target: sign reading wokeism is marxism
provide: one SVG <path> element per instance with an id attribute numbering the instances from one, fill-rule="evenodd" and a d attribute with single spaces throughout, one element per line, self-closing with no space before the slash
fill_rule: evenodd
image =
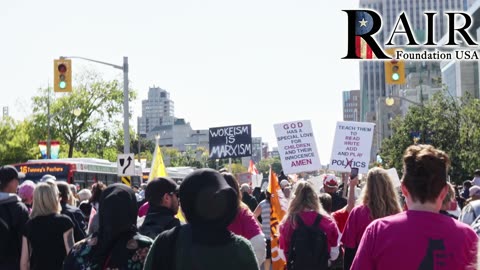
<path id="1" fill-rule="evenodd" d="M 282 166 L 284 173 L 287 174 L 319 170 L 321 166 L 312 129 L 310 120 L 304 120 L 302 121 L 298 121 L 276 124 L 274 126 L 277 139 L 279 153 L 281 158 Z"/>
<path id="2" fill-rule="evenodd" d="M 374 123 L 358 122 L 337 122 L 335 137 L 329 169 L 341 172 L 350 172 L 352 167 L 359 168 L 359 173 L 367 173 L 369 164 L 374 128 Z"/>
<path id="3" fill-rule="evenodd" d="M 237 157 L 252 156 L 252 146 L 251 125 L 235 125 L 237 126 L 218 127 L 209 129 L 209 158 L 212 159 L 233 158 Z"/>

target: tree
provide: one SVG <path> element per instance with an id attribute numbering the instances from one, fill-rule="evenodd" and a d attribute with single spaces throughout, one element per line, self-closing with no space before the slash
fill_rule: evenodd
<path id="1" fill-rule="evenodd" d="M 52 98 L 49 89 L 41 89 L 38 96 L 33 97 L 33 111 L 35 114 L 35 125 L 41 129 L 43 138 L 47 138 L 47 125 L 48 117 L 47 112 L 48 104 L 50 104 L 51 132 L 51 138 L 59 138 L 68 145 L 68 157 L 72 157 L 76 144 L 82 140 L 88 140 L 88 138 L 97 136 L 103 140 L 105 144 L 101 144 L 102 148 L 110 143 L 105 141 L 111 138 L 113 134 L 108 134 L 109 130 L 113 130 L 118 121 L 114 120 L 120 116 L 123 109 L 123 91 L 118 80 L 107 81 L 103 80 L 99 74 L 91 71 L 85 71 L 79 78 L 75 87 L 72 92 L 58 98 Z M 129 100 L 133 100 L 137 94 L 133 91 L 130 92 Z M 80 115 L 76 115 L 72 112 L 77 109 L 80 109 Z"/>
<path id="2" fill-rule="evenodd" d="M 39 154 L 38 141 L 35 140 L 35 130 L 33 129 L 32 120 L 28 118 L 21 121 L 16 121 L 9 117 L 3 117 L 0 121 L 0 136 L 3 142 L 0 146 L 0 164 L 12 164 L 26 161 L 30 159 L 35 159 Z"/>
<path id="3" fill-rule="evenodd" d="M 459 99 L 446 95 L 447 91 L 442 91 L 435 94 L 423 107 L 419 106 L 411 106 L 409 110 L 403 119 L 399 117 L 392 121 L 392 125 L 393 135 L 382 143 L 381 151 L 381 155 L 387 168 L 394 167 L 400 172 L 402 168 L 402 157 L 404 152 L 407 147 L 413 144 L 412 134 L 417 132 L 420 136 L 419 143 L 430 144 L 444 151 L 449 155 L 452 166 L 450 172 L 451 180 L 460 184 L 464 180 L 471 177 L 472 172 L 480 165 L 480 157 L 477 152 L 480 147 L 480 100 L 472 98 L 468 95 Z"/>
<path id="4" fill-rule="evenodd" d="M 268 159 L 263 159 L 258 163 L 257 168 L 259 171 L 259 172 L 265 174 L 263 175 L 267 175 L 269 172 L 270 166 L 271 166 L 273 171 L 278 175 L 282 171 L 282 167 L 281 162 L 279 158 L 266 158 Z"/>

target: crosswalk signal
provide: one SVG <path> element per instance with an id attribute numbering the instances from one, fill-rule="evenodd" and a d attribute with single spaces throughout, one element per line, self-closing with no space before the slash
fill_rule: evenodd
<path id="1" fill-rule="evenodd" d="M 54 60 L 54 92 L 71 92 L 72 90 L 72 77 L 71 60 L 69 59 L 58 59 Z"/>
<path id="2" fill-rule="evenodd" d="M 395 59 L 392 59 L 392 60 L 384 62 L 385 64 L 385 79 L 387 84 L 392 84 L 390 85 L 396 84 L 398 85 L 405 84 L 405 65 L 404 61 L 399 60 Z M 394 56 L 394 51 L 396 50 L 386 50 L 389 55 Z"/>

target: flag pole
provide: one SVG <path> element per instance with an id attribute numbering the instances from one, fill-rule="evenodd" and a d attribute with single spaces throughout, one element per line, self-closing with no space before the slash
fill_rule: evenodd
<path id="1" fill-rule="evenodd" d="M 229 159 L 229 173 L 232 173 L 232 167 L 231 169 L 232 165 L 231 161 L 232 161 L 230 157 Z"/>

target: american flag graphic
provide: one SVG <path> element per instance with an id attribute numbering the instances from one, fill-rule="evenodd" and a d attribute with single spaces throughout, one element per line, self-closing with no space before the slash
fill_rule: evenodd
<path id="1" fill-rule="evenodd" d="M 373 19 L 367 12 L 361 11 L 356 12 L 356 24 L 355 31 L 356 37 L 355 41 L 356 49 L 356 55 L 363 59 L 372 59 L 376 58 L 376 57 L 372 50 L 365 40 L 360 35 L 366 34 L 370 32 L 373 26 Z"/>

